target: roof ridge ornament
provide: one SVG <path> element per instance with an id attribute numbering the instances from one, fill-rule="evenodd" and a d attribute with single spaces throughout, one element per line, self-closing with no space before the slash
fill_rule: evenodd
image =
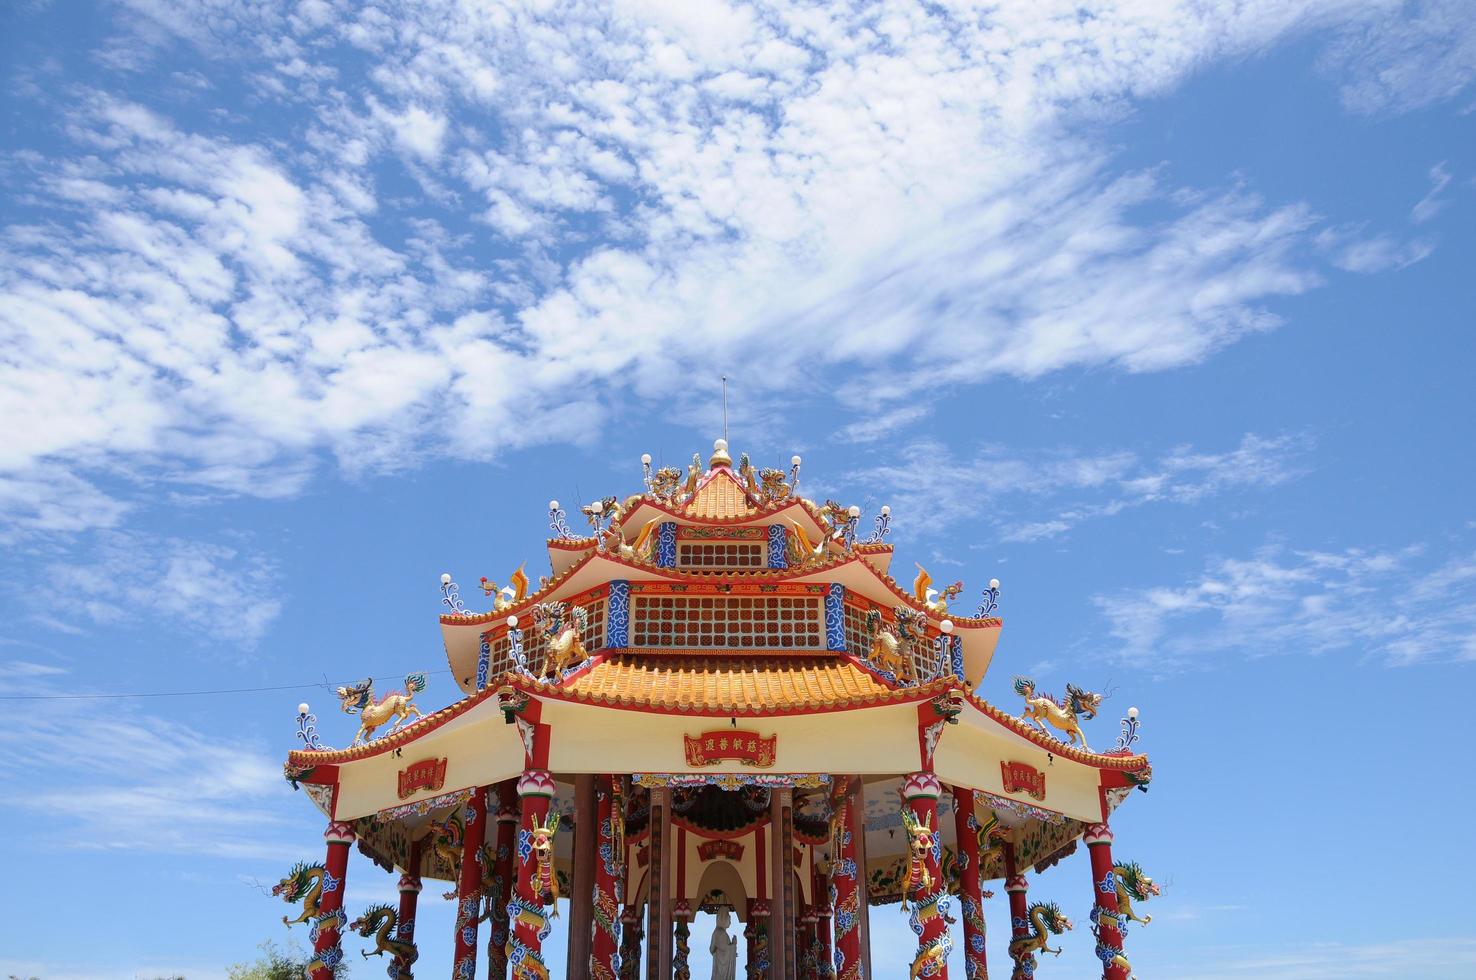
<path id="1" fill-rule="evenodd" d="M 728 452 L 728 443 L 726 439 L 717 439 L 714 443 L 713 452 L 709 459 L 709 468 L 728 467 L 732 466 L 733 461 Z"/>

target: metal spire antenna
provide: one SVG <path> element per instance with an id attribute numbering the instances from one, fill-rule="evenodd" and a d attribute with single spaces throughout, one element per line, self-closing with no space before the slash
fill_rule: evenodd
<path id="1" fill-rule="evenodd" d="M 725 375 L 721 376 L 722 384 L 723 435 L 725 443 L 728 438 L 728 423 L 727 400 L 727 379 Z"/>

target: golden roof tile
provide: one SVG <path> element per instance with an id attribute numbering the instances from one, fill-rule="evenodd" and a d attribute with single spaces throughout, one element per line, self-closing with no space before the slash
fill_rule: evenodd
<path id="1" fill-rule="evenodd" d="M 689 517 L 701 520 L 726 520 L 753 516 L 757 511 L 750 503 L 747 493 L 730 471 L 724 468 L 713 471 L 705 483 L 697 490 L 692 499 L 686 506 L 684 512 Z"/>
<path id="2" fill-rule="evenodd" d="M 571 680 L 565 689 L 582 700 L 641 704 L 658 708 L 712 710 L 736 713 L 812 709 L 854 704 L 892 695 L 892 689 L 871 674 L 842 659 L 823 657 L 774 657 L 754 656 L 739 658 L 623 655 L 606 659 L 581 676 Z"/>

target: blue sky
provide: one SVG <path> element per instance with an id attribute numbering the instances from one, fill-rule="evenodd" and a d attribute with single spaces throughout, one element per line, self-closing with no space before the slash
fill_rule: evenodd
<path id="1" fill-rule="evenodd" d="M 1130 703 L 1140 707 L 1158 779 L 1119 813 L 1117 849 L 1169 886 L 1128 946 L 1139 975 L 1199 979 L 1476 976 L 1468 712 L 1461 702 L 1476 656 L 1476 514 L 1471 505 L 1476 29 L 1463 3 L 1363 0 L 834 8 L 702 3 L 369 6 L 132 0 L 102 5 L 24 2 L 0 10 L 0 338 L 0 681 L 8 717 L 0 733 L 0 827 L 19 887 L 0 970 L 54 977 L 216 976 L 282 930 L 281 903 L 261 893 L 293 860 L 320 855 L 320 819 L 279 777 L 298 700 L 316 704 L 328 742 L 347 742 L 352 727 L 315 683 L 441 667 L 436 577 L 449 569 L 464 583 L 540 561 L 547 498 L 577 501 L 635 489 L 641 452 L 680 462 L 719 434 L 718 378 L 729 375 L 732 444 L 771 464 L 801 452 L 808 492 L 893 510 L 898 558 L 977 589 L 1000 577 L 1006 629 L 983 695 L 1007 706 L 1012 673 L 1114 689 L 1095 741 Z M 1053 975 L 1090 972 L 1086 857 L 1076 855 L 1035 886 L 1081 921 Z M 426 976 L 448 967 L 451 914 L 429 893 L 419 925 Z M 34 700 L 36 696 L 304 686 L 229 696 Z M 392 880 L 356 858 L 349 893 L 364 902 L 391 898 Z M 989 903 L 992 961 L 1003 964 L 1004 894 Z M 434 673 L 426 705 L 449 701 L 454 688 Z M 873 920 L 903 936 L 902 916 L 882 908 Z"/>

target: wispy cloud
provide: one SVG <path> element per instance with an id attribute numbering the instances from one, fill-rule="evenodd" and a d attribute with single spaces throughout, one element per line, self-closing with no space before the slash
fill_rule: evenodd
<path id="1" fill-rule="evenodd" d="M 170 537 L 155 537 L 132 531 L 104 531 L 82 538 L 82 544 L 66 549 L 64 557 L 53 558 L 30 585 L 12 580 L 9 586 L 42 617 L 55 608 L 57 595 L 70 596 L 68 621 L 74 629 L 87 624 L 114 626 L 144 620 L 173 624 L 178 629 L 208 630 L 210 635 L 235 647 L 250 648 L 262 637 L 283 608 L 274 563 L 242 537 L 227 541 L 204 541 Z"/>
<path id="2" fill-rule="evenodd" d="M 1248 433 L 1234 449 L 1211 453 L 1185 446 L 1172 448 L 1158 457 L 1145 459 L 1125 448 L 1087 453 L 1069 449 L 1046 452 L 1022 452 L 990 445 L 959 461 L 943 445 L 929 441 L 910 443 L 900 464 L 881 464 L 854 475 L 861 483 L 891 492 L 894 511 L 901 519 L 937 529 L 979 519 L 981 501 L 989 501 L 991 518 L 1001 541 L 1026 542 L 1059 537 L 1084 522 L 1116 515 L 1126 510 L 1158 503 L 1188 505 L 1223 494 L 1278 485 L 1301 474 L 1311 439 L 1303 435 L 1262 436 Z"/>
<path id="3" fill-rule="evenodd" d="M 1470 8 L 1463 0 L 1417 0 L 1411 3 L 1389 4 L 1370 17 L 1361 18 L 1342 27 L 1323 58 L 1326 69 L 1339 79 L 1342 101 L 1352 110 L 1366 113 L 1411 110 L 1457 96 L 1476 78 L 1476 34 L 1470 27 Z"/>
<path id="4" fill-rule="evenodd" d="M 36 702 L 12 716 L 0 735 L 0 782 L 5 808 L 46 815 L 47 820 L 35 826 L 36 845 L 207 854 L 217 856 L 280 859 L 291 853 L 281 842 L 291 838 L 291 824 L 271 805 L 285 790 L 279 763 L 245 740 L 214 737 L 161 716 L 144 713 L 120 702 Z"/>
<path id="5" fill-rule="evenodd" d="M 1121 646 L 1114 656 L 1132 662 L 1168 667 L 1218 653 L 1240 653 L 1251 656 L 1348 651 L 1395 666 L 1441 661 L 1476 661 L 1476 554 L 1458 554 L 1432 559 L 1426 548 L 1412 547 L 1395 551 L 1296 551 L 1272 545 L 1247 558 L 1219 558 L 1186 584 L 1123 590 L 1095 597 L 1095 602 Z"/>
<path id="6" fill-rule="evenodd" d="M 1452 177 L 1445 162 L 1441 161 L 1430 169 L 1431 188 L 1427 193 L 1411 210 L 1411 220 L 1417 224 L 1429 221 L 1448 203 L 1442 196 Z"/>
<path id="7" fill-rule="evenodd" d="M 1414 977 L 1442 980 L 1471 976 L 1476 969 L 1476 941 L 1465 937 L 1423 937 L 1368 944 L 1311 941 L 1278 950 L 1260 946 L 1198 948 L 1192 961 L 1170 964 L 1170 974 L 1182 980 L 1231 980 L 1255 976 L 1267 980 L 1344 980 L 1350 978 L 1401 980 Z"/>

